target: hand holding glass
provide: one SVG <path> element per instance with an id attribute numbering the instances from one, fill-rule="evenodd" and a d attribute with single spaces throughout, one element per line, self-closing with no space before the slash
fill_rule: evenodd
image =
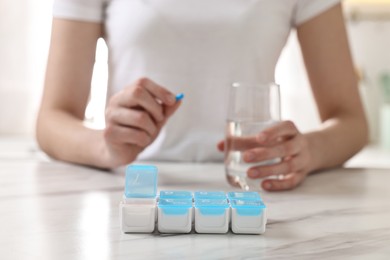
<path id="1" fill-rule="evenodd" d="M 279 86 L 273 83 L 265 84 L 253 84 L 235 83 L 230 87 L 225 144 L 225 167 L 227 180 L 232 185 L 247 190 L 254 188 L 250 183 L 253 182 L 247 176 L 248 169 L 254 166 L 277 163 L 280 162 L 280 158 L 254 163 L 246 163 L 243 158 L 243 155 L 246 150 L 261 146 L 256 139 L 261 131 L 280 121 L 280 95 Z M 256 187 L 259 188 L 259 183 Z"/>

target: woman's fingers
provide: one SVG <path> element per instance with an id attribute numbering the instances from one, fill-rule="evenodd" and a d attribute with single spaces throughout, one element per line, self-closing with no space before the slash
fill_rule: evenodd
<path id="1" fill-rule="evenodd" d="M 270 127 L 265 129 L 261 132 L 256 135 L 250 136 L 231 136 L 226 139 L 227 144 L 223 144 L 222 141 L 217 144 L 217 148 L 222 151 L 226 148 L 236 151 L 243 151 L 250 150 L 244 155 L 244 159 L 248 162 L 255 160 L 261 160 L 261 158 L 256 158 L 256 154 L 249 154 L 255 148 L 260 148 L 257 153 L 262 154 L 263 152 L 262 148 L 273 147 L 278 144 L 282 143 L 300 133 L 295 126 L 291 121 L 282 121 Z M 295 154 L 295 152 L 291 152 L 289 151 L 295 147 L 288 147 L 291 145 L 287 143 L 287 146 L 280 145 L 275 148 L 280 150 L 278 154 L 286 153 L 290 153 Z M 274 158 L 272 154 L 268 156 L 264 159 Z M 280 155 L 275 157 L 281 157 Z M 258 155 L 261 157 L 263 155 Z"/>
<path id="2" fill-rule="evenodd" d="M 268 179 L 263 181 L 261 185 L 262 185 L 262 188 L 268 191 L 276 191 L 289 190 L 294 188 L 298 186 L 305 178 L 307 174 L 308 173 L 302 172 L 294 172 L 287 175 L 281 176 L 281 178 L 275 179 Z"/>
<path id="3" fill-rule="evenodd" d="M 299 131 L 293 123 L 289 121 L 285 121 L 274 125 L 266 129 L 257 135 L 257 140 L 258 146 L 254 148 L 246 150 L 243 156 L 243 160 L 247 163 L 251 163 L 256 164 L 248 170 L 247 174 L 249 178 L 265 178 L 262 184 L 264 189 L 272 191 L 292 189 L 302 182 L 310 170 L 310 156 L 307 139 Z M 279 158 L 279 162 L 271 161 Z M 278 178 L 269 178 L 277 175 Z"/>
<path id="4" fill-rule="evenodd" d="M 155 140 L 162 127 L 173 113 L 177 110 L 181 103 L 176 101 L 175 95 L 170 92 L 161 86 L 146 78 L 142 78 L 130 86 L 127 87 L 110 98 L 106 110 L 106 127 L 104 131 L 104 138 L 106 142 L 108 157 L 117 165 L 129 162 L 135 159 L 138 154 Z"/>
<path id="5" fill-rule="evenodd" d="M 217 149 L 221 152 L 223 152 L 225 148 L 225 142 L 223 139 L 221 142 L 220 140 L 217 144 Z"/>
<path id="6" fill-rule="evenodd" d="M 169 106 L 165 106 L 164 109 L 164 114 L 166 118 L 166 119 L 173 115 L 180 106 L 182 103 L 182 101 L 178 101 L 173 104 L 175 105 Z"/>
<path id="7" fill-rule="evenodd" d="M 268 177 L 273 176 L 287 175 L 293 172 L 299 172 L 305 169 L 305 158 L 302 156 L 297 155 L 299 156 L 291 157 L 287 157 L 280 162 L 278 163 L 268 165 L 264 165 L 250 168 L 248 171 L 248 177 L 253 178 L 264 178 Z"/>
<path id="8" fill-rule="evenodd" d="M 146 78 L 141 78 L 135 82 L 135 83 L 113 96 L 110 100 L 106 110 L 106 125 L 116 130 L 118 129 L 115 125 L 131 128 L 143 131 L 153 137 L 155 137 L 160 128 L 161 128 L 169 117 L 177 110 L 181 103 L 176 101 L 175 95 L 163 87 Z"/>
<path id="9" fill-rule="evenodd" d="M 115 109 L 108 108 L 106 111 L 106 118 L 107 122 L 108 122 L 124 126 L 136 128 L 144 131 L 150 135 L 150 136 L 154 136 L 158 130 L 154 122 L 148 113 L 142 110 L 131 109 L 120 107 Z"/>
<path id="10" fill-rule="evenodd" d="M 145 147 L 150 144 L 153 140 L 151 136 L 149 135 L 144 131 L 133 128 L 117 125 L 110 125 L 105 128 L 104 132 L 104 136 L 106 140 L 112 143 L 117 144 L 131 144 L 136 145 L 140 147 Z"/>
<path id="11" fill-rule="evenodd" d="M 131 86 L 125 89 L 118 94 L 112 101 L 120 106 L 130 108 L 135 108 L 140 107 L 152 115 L 152 116 L 156 122 L 162 122 L 165 118 L 163 105 L 172 106 L 176 104 L 175 95 L 170 92 L 166 89 L 146 78 L 142 78 L 135 83 Z"/>
<path id="12" fill-rule="evenodd" d="M 254 162 L 259 162 L 271 159 L 278 158 L 283 158 L 287 156 L 294 156 L 300 152 L 301 148 L 300 142 L 300 138 L 292 138 L 292 139 L 276 144 L 275 146 L 267 147 L 262 146 L 245 151 L 243 157 L 244 160 L 249 163 Z"/>
<path id="13" fill-rule="evenodd" d="M 170 106 L 174 105 L 176 102 L 176 96 L 172 93 L 163 87 L 159 85 L 151 80 L 147 78 L 142 78 L 138 80 L 138 84 L 145 87 L 148 91 L 150 93 L 164 104 Z"/>
<path id="14" fill-rule="evenodd" d="M 303 136 L 292 121 L 282 121 L 266 129 L 254 136 L 247 136 L 231 137 L 217 143 L 217 147 L 221 152 L 228 148 L 237 151 L 243 151 L 243 162 L 256 165 L 250 168 L 247 173 L 248 177 L 253 178 L 266 178 L 262 183 L 263 189 L 270 191 L 277 191 L 293 189 L 304 180 L 309 171 L 310 159 L 310 154 L 308 148 L 308 142 L 304 135 Z M 276 175 L 277 178 L 268 178 Z"/>
<path id="15" fill-rule="evenodd" d="M 146 78 L 141 78 L 132 85 L 128 87 L 111 98 L 106 110 L 106 118 L 107 126 L 114 124 L 125 126 L 139 130 L 143 130 L 151 136 L 155 137 L 168 118 L 177 110 L 181 103 L 182 102 L 176 102 L 176 99 L 174 95 L 166 89 Z"/>
<path id="16" fill-rule="evenodd" d="M 257 135 L 257 141 L 259 144 L 266 145 L 272 145 L 296 135 L 299 134 L 299 130 L 296 128 L 295 124 L 291 121 L 282 121 L 270 127 L 265 129 Z"/>
<path id="17" fill-rule="evenodd" d="M 162 121 L 157 123 L 158 130 L 159 129 L 161 129 L 166 122 L 169 118 L 169 117 L 173 115 L 180 106 L 182 102 L 183 101 L 178 101 L 172 106 L 166 106 L 164 107 L 164 111 L 165 119 Z"/>

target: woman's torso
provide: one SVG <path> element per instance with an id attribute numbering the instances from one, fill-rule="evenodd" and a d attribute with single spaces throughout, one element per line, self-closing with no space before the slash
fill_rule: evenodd
<path id="1" fill-rule="evenodd" d="M 200 161 L 222 161 L 223 155 L 216 150 L 216 143 L 224 137 L 228 89 L 232 82 L 238 81 L 255 82 L 270 82 L 274 80 L 274 72 L 277 61 L 288 37 L 292 24 L 295 1 L 278 0 L 146 0 L 110 0 L 106 8 L 105 19 L 106 40 L 109 48 L 109 64 L 110 68 L 109 95 L 134 82 L 137 78 L 146 76 L 176 93 L 182 92 L 186 95 L 181 107 L 162 130 L 157 140 L 140 155 L 138 159 L 157 160 Z"/>

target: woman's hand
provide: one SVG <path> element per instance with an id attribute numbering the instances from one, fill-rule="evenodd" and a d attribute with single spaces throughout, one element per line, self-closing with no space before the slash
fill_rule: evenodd
<path id="1" fill-rule="evenodd" d="M 143 149 L 152 143 L 169 117 L 176 111 L 181 102 L 176 102 L 175 95 L 156 83 L 146 78 L 141 78 L 133 84 L 119 92 L 110 98 L 106 111 L 106 127 L 104 131 L 105 149 L 105 156 L 106 163 L 110 168 L 126 164 L 132 162 Z"/>
<path id="2" fill-rule="evenodd" d="M 239 144 L 239 150 L 244 150 L 243 157 L 244 161 L 248 163 L 259 163 L 277 158 L 282 159 L 277 164 L 256 166 L 250 168 L 247 173 L 249 178 L 265 178 L 274 176 L 275 178 L 267 179 L 262 182 L 262 187 L 266 190 L 271 191 L 275 191 L 292 189 L 301 183 L 312 169 L 310 164 L 311 160 L 311 154 L 309 150 L 309 144 L 305 135 L 301 134 L 293 122 L 289 121 L 283 121 L 266 129 L 255 136 L 247 139 Z M 225 147 L 224 142 L 220 142 L 218 145 L 219 150 L 223 151 Z"/>
<path id="3" fill-rule="evenodd" d="M 265 180 L 261 183 L 264 189 L 271 191 L 292 189 L 301 183 L 310 172 L 322 169 L 327 169 L 340 166 L 359 151 L 368 142 L 368 128 L 364 113 L 363 105 L 359 96 L 357 79 L 353 64 L 343 17 L 342 5 L 338 4 L 329 9 L 297 26 L 297 34 L 314 97 L 322 124 L 318 130 L 301 134 L 293 123 L 288 121 L 282 122 L 263 131 L 253 138 L 253 142 L 256 142 L 256 147 L 245 146 L 244 161 L 254 163 L 274 158 L 281 158 L 281 162 L 273 165 L 253 167 L 248 170 L 248 177 L 253 178 L 259 178 L 277 176 L 278 178 Z M 219 148 L 223 151 L 223 143 L 219 143 Z"/>

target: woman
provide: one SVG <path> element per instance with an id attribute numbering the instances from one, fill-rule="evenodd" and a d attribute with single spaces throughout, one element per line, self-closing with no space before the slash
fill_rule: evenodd
<path id="1" fill-rule="evenodd" d="M 211 161 L 222 160 L 223 155 L 214 148 L 216 143 L 221 152 L 224 148 L 222 140 L 226 114 L 226 94 L 229 84 L 235 81 L 268 82 L 274 81 L 275 66 L 291 29 L 296 29 L 313 92 L 323 125 L 316 131 L 301 134 L 293 122 L 284 121 L 264 131 L 257 136 L 258 147 L 246 151 L 244 157 L 247 162 L 256 162 L 278 157 L 284 159 L 277 165 L 254 167 L 248 170 L 248 177 L 255 178 L 277 175 L 284 178 L 264 180 L 262 184 L 263 188 L 272 191 L 291 189 L 303 181 L 308 174 L 314 171 L 340 165 L 361 149 L 367 143 L 367 128 L 349 48 L 339 0 L 207 0 L 147 0 L 55 0 L 52 36 L 44 93 L 37 123 L 37 138 L 41 147 L 48 155 L 61 160 L 103 168 L 112 168 L 132 162 L 136 159 L 190 161 Z M 106 40 L 109 50 L 109 88 L 106 112 L 106 126 L 104 130 L 92 130 L 83 125 L 84 114 L 90 90 L 96 43 L 101 36 Z M 183 91 L 186 95 L 185 103 L 175 102 L 174 94 Z"/>

